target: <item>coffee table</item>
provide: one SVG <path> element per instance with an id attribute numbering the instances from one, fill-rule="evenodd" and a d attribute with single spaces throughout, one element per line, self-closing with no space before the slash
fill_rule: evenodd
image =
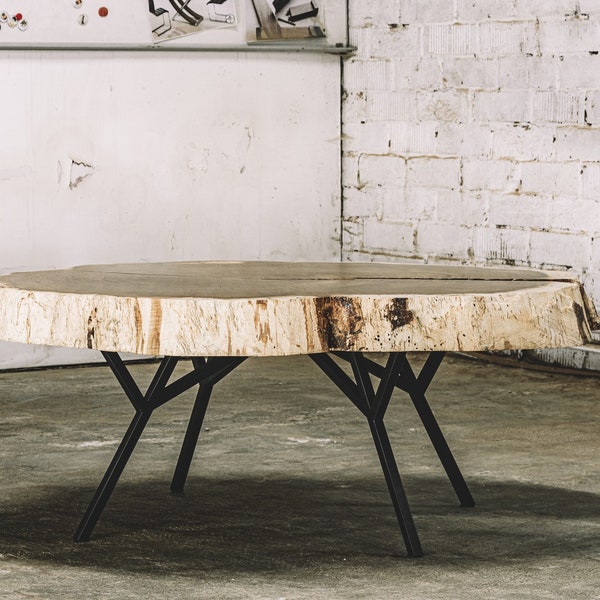
<path id="1" fill-rule="evenodd" d="M 475 503 L 425 396 L 446 352 L 567 347 L 587 342 L 598 325 L 597 315 L 580 284 L 563 273 L 514 269 L 372 263 L 231 262 L 178 262 L 80 266 L 70 269 L 19 273 L 0 277 L 0 340 L 100 350 L 136 412 L 74 536 L 76 541 L 88 540 L 154 410 L 194 386 L 199 386 L 171 486 L 172 491 L 182 493 L 213 387 L 249 357 L 308 355 L 367 419 L 409 557 L 422 556 L 422 548 L 384 423 L 385 414 L 395 388 L 409 394 L 462 506 L 471 507 Z M 120 356 L 123 352 L 163 357 L 146 392 L 142 392 Z M 426 361 L 418 374 L 412 369 L 407 352 L 427 353 Z M 177 363 L 187 358 L 192 368 L 183 376 L 170 380 Z M 387 353 L 385 362 L 377 362 L 369 353 Z"/>

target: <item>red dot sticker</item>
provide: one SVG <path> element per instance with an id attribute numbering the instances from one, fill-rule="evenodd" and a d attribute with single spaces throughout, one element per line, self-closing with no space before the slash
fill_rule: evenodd
<path id="1" fill-rule="evenodd" d="M 21 21 L 23 19 L 23 15 L 21 13 L 17 13 L 15 14 L 15 18 L 17 21 Z"/>
<path id="2" fill-rule="evenodd" d="M 108 8 L 103 6 L 98 9 L 98 13 L 100 17 L 106 17 L 108 14 Z"/>

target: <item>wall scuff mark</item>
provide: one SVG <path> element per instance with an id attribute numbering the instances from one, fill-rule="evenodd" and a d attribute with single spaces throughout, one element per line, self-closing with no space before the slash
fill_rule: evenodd
<path id="1" fill-rule="evenodd" d="M 245 133 L 245 139 L 242 139 L 241 146 L 245 145 L 245 149 L 241 150 L 240 154 L 243 154 L 242 164 L 239 170 L 240 174 L 244 173 L 246 169 L 246 162 L 250 149 L 254 135 L 254 133 L 251 127 L 244 127 Z"/>

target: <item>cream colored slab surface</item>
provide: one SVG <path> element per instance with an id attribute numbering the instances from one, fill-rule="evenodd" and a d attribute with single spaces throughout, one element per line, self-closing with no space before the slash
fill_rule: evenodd
<path id="1" fill-rule="evenodd" d="M 517 349 L 573 346 L 590 340 L 590 326 L 597 319 L 578 282 L 565 278 L 563 273 L 510 269 L 357 263 L 192 262 L 84 266 L 66 270 L 20 273 L 0 277 L 0 340 L 146 354 L 189 356 L 242 355 L 247 356 L 299 354 L 332 351 L 408 351 Z"/>

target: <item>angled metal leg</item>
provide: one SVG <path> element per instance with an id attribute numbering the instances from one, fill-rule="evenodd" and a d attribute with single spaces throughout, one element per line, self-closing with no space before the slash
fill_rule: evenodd
<path id="1" fill-rule="evenodd" d="M 443 353 L 431 353 L 417 378 L 404 354 L 401 358 L 399 368 L 400 377 L 407 383 L 407 391 L 433 445 L 451 483 L 462 507 L 472 508 L 475 504 L 474 499 L 449 447 L 425 396 L 425 392 L 443 359 Z"/>
<path id="2" fill-rule="evenodd" d="M 209 402 L 214 385 L 245 360 L 244 358 L 212 358 L 205 362 L 207 366 L 212 367 L 216 365 L 220 367 L 211 375 L 201 381 L 184 439 L 170 488 L 173 493 L 182 493 L 184 488 Z M 193 359 L 195 368 L 200 369 L 203 364 L 197 359 Z"/>
<path id="3" fill-rule="evenodd" d="M 385 426 L 382 422 L 369 421 L 371 432 L 383 471 L 407 552 L 408 557 L 420 557 L 424 555 L 416 527 L 396 462 Z"/>
<path id="4" fill-rule="evenodd" d="M 108 501 L 151 415 L 152 411 L 138 411 L 132 421 L 96 492 L 73 536 L 75 542 L 83 542 L 88 540 Z"/>
<path id="5" fill-rule="evenodd" d="M 174 474 L 171 484 L 171 491 L 175 493 L 182 493 L 197 443 L 212 391 L 214 385 L 207 383 L 201 383 L 196 398 L 184 439 Z"/>
<path id="6" fill-rule="evenodd" d="M 131 403 L 136 411 L 135 415 L 96 492 L 73 536 L 75 541 L 80 542 L 88 540 L 114 489 L 154 409 L 154 399 L 163 392 L 179 359 L 172 357 L 166 357 L 162 360 L 145 396 L 143 395 L 120 357 L 115 353 L 103 352 L 104 357 Z"/>

